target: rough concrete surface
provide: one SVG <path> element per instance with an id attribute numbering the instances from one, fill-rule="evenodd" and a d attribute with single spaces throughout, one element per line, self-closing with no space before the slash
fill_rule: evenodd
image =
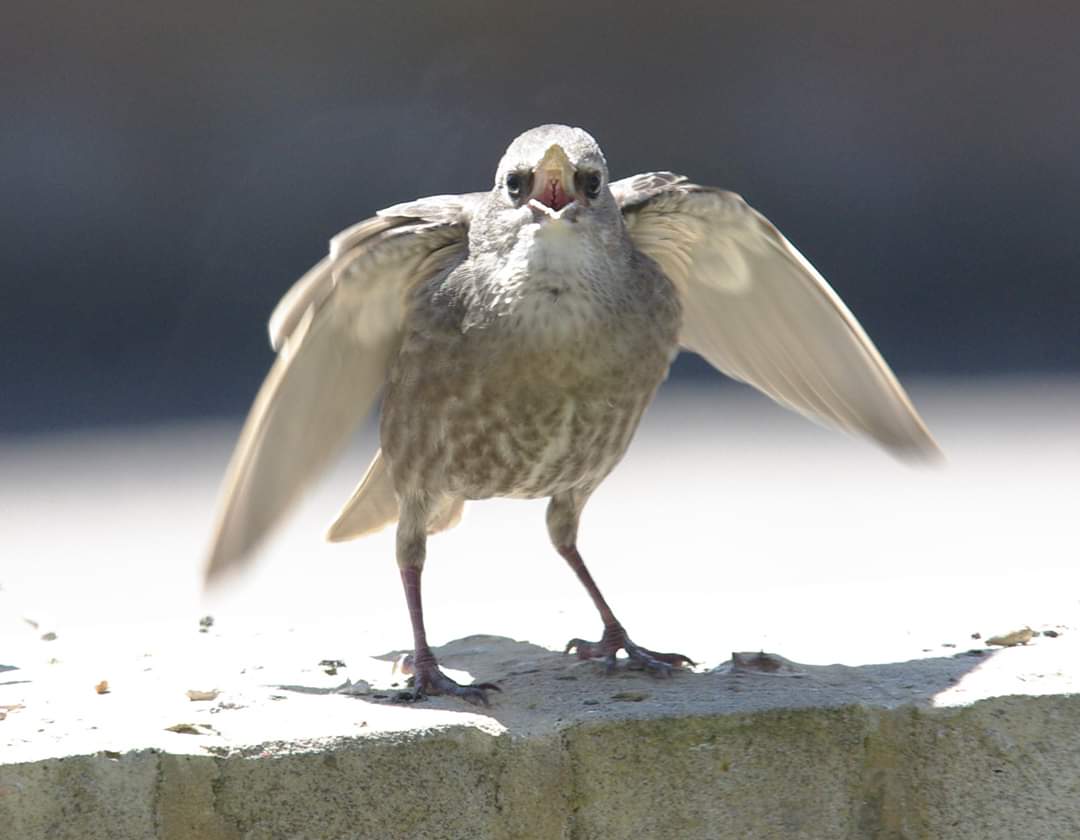
<path id="1" fill-rule="evenodd" d="M 182 720 L 211 727 L 204 735 L 165 732 L 167 713 L 157 713 L 158 733 L 144 733 L 152 748 L 90 751 L 90 741 L 72 753 L 0 766 L 0 823 L 12 838 L 221 838 L 489 837 L 494 838 L 928 838 L 1066 838 L 1080 836 L 1080 696 L 998 697 L 940 708 L 975 670 L 997 671 L 999 679 L 1021 684 L 1035 647 L 862 667 L 785 665 L 772 673 L 723 666 L 706 673 L 683 673 L 663 682 L 632 671 L 613 674 L 532 645 L 497 637 L 471 637 L 441 650 L 447 664 L 504 687 L 489 710 L 467 711 L 454 701 L 434 699 L 415 706 L 391 702 L 396 693 L 389 683 L 357 697 L 328 691 L 329 676 L 312 669 L 303 685 L 267 687 L 244 705 L 223 699 L 193 705 Z M 262 718 L 263 736 L 238 736 L 244 717 Z M 1053 640 L 1057 655 L 1075 661 L 1076 648 L 1062 637 Z M 96 745 L 116 744 L 116 733 L 102 733 Z M 278 727 L 295 733 L 284 741 L 272 737 Z"/>
<path id="2" fill-rule="evenodd" d="M 203 426 L 90 440 L 22 441 L 3 449 L 4 566 L 0 572 L 0 839 L 291 840 L 362 838 L 1011 838 L 1080 838 L 1080 601 L 1074 534 L 1080 392 L 1058 386 L 960 394 L 954 386 L 916 396 L 952 461 L 942 473 L 907 472 L 858 444 L 787 419 L 764 404 L 682 397 L 652 412 L 634 452 L 590 506 L 583 524 L 583 551 L 599 582 L 636 642 L 691 655 L 702 664 L 667 681 L 620 669 L 612 674 L 558 652 L 565 639 L 599 630 L 588 600 L 545 542 L 542 505 L 493 502 L 472 507 L 459 530 L 432 540 L 424 583 L 429 631 L 453 676 L 500 684 L 488 710 L 437 697 L 417 704 L 395 702 L 404 684 L 393 666 L 409 638 L 392 558 L 392 533 L 347 546 L 321 546 L 317 538 L 363 464 L 358 452 L 277 537 L 251 575 L 207 601 L 198 594 L 197 568 L 216 485 L 234 430 Z M 1029 626 L 1038 634 L 1013 648 L 987 647 L 989 639 Z"/>

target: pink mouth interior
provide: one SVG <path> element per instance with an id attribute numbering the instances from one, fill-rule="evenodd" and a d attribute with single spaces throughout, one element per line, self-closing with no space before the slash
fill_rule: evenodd
<path id="1" fill-rule="evenodd" d="M 563 188 L 559 178 L 557 176 L 544 184 L 541 191 L 534 197 L 541 203 L 557 212 L 567 205 L 573 200 L 566 192 Z"/>

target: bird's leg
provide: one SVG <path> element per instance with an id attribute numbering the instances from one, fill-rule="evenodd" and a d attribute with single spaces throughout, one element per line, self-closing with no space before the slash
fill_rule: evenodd
<path id="1" fill-rule="evenodd" d="M 405 665 L 405 670 L 413 674 L 413 691 L 409 699 L 417 700 L 427 695 L 452 695 L 460 697 L 471 703 L 488 705 L 487 690 L 500 690 L 495 684 L 485 683 L 462 686 L 442 673 L 428 644 L 424 625 L 421 592 L 421 577 L 426 551 L 426 523 L 421 519 L 419 527 L 413 527 L 416 518 L 403 515 L 398 526 L 397 537 L 397 557 L 410 617 L 414 640 L 414 653 Z M 409 509 L 406 505 L 402 505 L 403 514 Z"/>
<path id="2" fill-rule="evenodd" d="M 575 652 L 580 659 L 603 659 L 609 672 L 615 668 L 617 651 L 624 650 L 629 658 L 630 666 L 640 668 L 659 676 L 669 676 L 674 668 L 695 664 L 683 654 L 654 652 L 633 643 L 607 603 L 587 568 L 576 546 L 577 525 L 585 499 L 577 500 L 569 494 L 553 496 L 547 514 L 549 533 L 556 548 L 568 563 L 589 594 L 603 621 L 604 631 L 600 642 L 591 642 L 578 638 L 571 639 L 566 646 L 565 653 Z"/>
<path id="3" fill-rule="evenodd" d="M 566 654 L 574 650 L 580 659 L 603 658 L 608 670 L 613 670 L 616 663 L 616 654 L 620 649 L 625 650 L 630 661 L 630 667 L 639 667 L 660 676 L 669 676 L 673 668 L 694 664 L 690 658 L 682 654 L 657 652 L 639 646 L 630 640 L 625 630 L 615 617 L 595 583 L 575 545 L 556 546 L 560 553 L 567 561 L 585 587 L 601 615 L 604 625 L 604 631 L 600 642 L 591 642 L 576 638 L 569 640 L 565 650 Z"/>

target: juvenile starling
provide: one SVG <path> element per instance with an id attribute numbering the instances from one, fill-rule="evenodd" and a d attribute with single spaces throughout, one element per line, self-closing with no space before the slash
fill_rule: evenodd
<path id="1" fill-rule="evenodd" d="M 243 561 L 383 394 L 379 452 L 327 535 L 333 541 L 353 539 L 397 520 L 396 553 L 414 632 L 414 694 L 450 694 L 484 704 L 490 684 L 461 686 L 442 673 L 425 639 L 420 588 L 427 535 L 456 525 L 466 499 L 550 497 L 546 519 L 551 540 L 587 589 L 604 622 L 601 641 L 572 640 L 566 650 L 613 665 L 620 649 L 637 665 L 662 676 L 691 661 L 683 655 L 652 652 L 633 643 L 603 598 L 576 549 L 577 524 L 587 499 L 623 456 L 642 415 L 680 348 L 698 353 L 719 370 L 814 420 L 871 438 L 903 459 L 935 459 L 939 450 L 899 383 L 854 317 L 814 268 L 769 222 L 733 193 L 697 185 L 666 171 L 610 182 L 605 158 L 595 140 L 582 129 L 547 124 L 521 134 L 504 153 L 489 192 L 429 197 L 389 208 L 334 237 L 329 255 L 289 290 L 270 318 L 270 337 L 279 356 L 255 399 L 228 470 L 206 574 L 211 577 Z"/>

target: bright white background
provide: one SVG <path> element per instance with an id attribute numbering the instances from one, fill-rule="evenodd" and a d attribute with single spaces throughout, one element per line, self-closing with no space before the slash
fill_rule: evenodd
<path id="1" fill-rule="evenodd" d="M 969 386 L 959 382 L 916 383 L 911 392 L 949 459 L 944 470 L 907 469 L 863 442 L 820 429 L 740 387 L 665 391 L 648 416 L 626 459 L 591 500 L 583 521 L 580 546 L 594 576 L 633 638 L 649 647 L 678 650 L 710 665 L 725 659 L 732 650 L 767 649 L 804 663 L 872 663 L 944 654 L 940 646 L 1025 625 L 1076 624 L 1080 599 L 1076 525 L 1080 453 L 1080 386 L 1068 379 Z M 392 530 L 346 545 L 324 545 L 320 536 L 362 472 L 374 444 L 365 436 L 265 547 L 248 575 L 205 599 L 199 578 L 217 487 L 239 425 L 231 423 L 123 430 L 86 436 L 7 440 L 1 449 L 0 640 L 25 636 L 24 616 L 66 639 L 108 646 L 191 630 L 200 615 L 213 612 L 219 629 L 257 633 L 292 632 L 297 640 L 332 626 L 342 655 L 374 655 L 409 646 L 411 638 L 393 554 Z M 547 541 L 542 502 L 495 501 L 470 504 L 458 529 L 431 539 L 424 584 L 429 636 L 435 644 L 475 633 L 498 634 L 559 648 L 571 636 L 594 637 L 600 625 L 584 592 Z"/>

